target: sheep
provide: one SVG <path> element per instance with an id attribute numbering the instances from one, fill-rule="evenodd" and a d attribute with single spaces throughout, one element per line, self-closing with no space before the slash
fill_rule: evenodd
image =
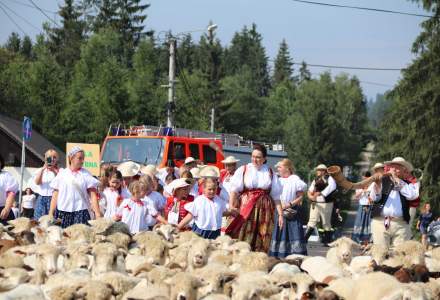
<path id="1" fill-rule="evenodd" d="M 238 241 L 229 246 L 227 249 L 228 250 L 232 251 L 233 254 L 236 255 L 249 253 L 251 252 L 251 248 L 249 244 L 246 242 L 242 241 Z"/>
<path id="2" fill-rule="evenodd" d="M 280 264 L 275 265 L 270 272 L 271 275 L 279 273 L 286 273 L 292 275 L 302 272 L 301 271 L 296 265 L 292 265 L 287 263 L 278 263 Z"/>
<path id="3" fill-rule="evenodd" d="M 45 230 L 46 229 L 50 226 L 55 225 L 59 225 L 61 224 L 61 220 L 59 219 L 55 219 L 52 217 L 48 215 L 42 215 L 38 220 L 39 227 L 40 227 Z"/>
<path id="4" fill-rule="evenodd" d="M 201 239 L 198 239 L 191 241 L 191 247 L 189 248 L 188 257 L 188 262 L 187 267 L 189 270 L 193 270 L 197 268 L 200 268 L 206 265 L 210 251 L 210 242 L 209 240 Z"/>
<path id="5" fill-rule="evenodd" d="M 298 273 L 291 276 L 290 281 L 286 287 L 290 287 L 289 294 L 289 298 L 298 299 L 307 299 L 314 298 L 318 292 L 328 285 L 327 284 L 319 283 L 314 281 L 312 277 L 304 273 Z"/>
<path id="6" fill-rule="evenodd" d="M 74 243 L 67 245 L 64 251 L 63 267 L 64 271 L 67 271 L 79 268 L 89 270 L 92 266 L 93 258 L 91 254 L 91 249 L 89 244 L 85 243 Z"/>
<path id="7" fill-rule="evenodd" d="M 140 282 L 132 289 L 126 293 L 124 295 L 122 299 L 125 300 L 168 300 L 169 298 L 170 290 L 169 286 L 165 284 L 157 285 L 150 285 L 145 279 Z"/>
<path id="8" fill-rule="evenodd" d="M 46 300 L 42 290 L 41 290 L 40 286 L 32 284 L 25 283 L 20 285 L 13 289 L 7 292 L 1 294 L 0 297 L 1 300 L 26 300 L 30 299 L 35 300 Z"/>
<path id="9" fill-rule="evenodd" d="M 146 264 L 150 262 L 151 261 L 149 258 L 142 255 L 127 254 L 126 258 L 125 259 L 125 269 L 128 273 L 132 273 L 133 274 L 138 267 L 138 266 Z"/>
<path id="10" fill-rule="evenodd" d="M 26 254 L 25 252 L 20 249 L 16 247 L 10 249 L 4 253 L 0 254 L 0 268 L 20 268 L 25 266 L 24 259 L 23 259 Z"/>
<path id="11" fill-rule="evenodd" d="M 198 235 L 191 231 L 182 231 L 184 232 L 180 232 L 173 242 L 176 246 L 189 242 L 194 239 L 201 239 Z"/>
<path id="12" fill-rule="evenodd" d="M 142 232 L 135 235 L 133 239 L 137 242 L 138 246 L 141 251 L 141 254 L 146 256 L 149 258 L 149 262 L 153 264 L 164 265 L 168 256 L 168 250 L 171 244 L 163 240 L 155 233 L 146 231 L 147 232 Z"/>
<path id="13" fill-rule="evenodd" d="M 57 272 L 58 268 L 58 263 L 57 265 L 58 258 L 61 252 L 61 249 L 53 245 L 49 244 L 41 244 L 36 247 L 34 251 L 27 252 L 30 256 L 35 253 L 36 258 L 35 259 L 35 274 L 32 282 L 37 284 L 41 284 L 45 281 L 47 277 Z"/>
<path id="14" fill-rule="evenodd" d="M 234 264 L 231 266 L 232 270 L 240 270 L 240 272 L 245 272 L 262 271 L 267 273 L 269 269 L 269 258 L 266 253 L 260 252 L 250 252 L 247 254 L 243 253 L 238 255 L 233 255 L 233 260 Z"/>
<path id="15" fill-rule="evenodd" d="M 93 243 L 95 239 L 95 233 L 94 233 L 92 228 L 89 226 L 82 224 L 74 224 L 64 229 L 64 233 L 63 234 L 67 239 L 69 243 Z"/>
<path id="16" fill-rule="evenodd" d="M 163 238 L 167 241 L 169 242 L 173 242 L 174 241 L 174 237 L 177 233 L 178 232 L 176 227 L 172 225 L 168 224 L 159 224 L 161 223 L 154 225 L 153 231 Z"/>
<path id="17" fill-rule="evenodd" d="M 377 264 L 382 264 L 384 260 L 388 258 L 389 256 L 389 250 L 385 245 L 377 244 L 369 244 L 365 250 L 365 254 L 370 255 L 372 259 L 376 261 Z"/>
<path id="18" fill-rule="evenodd" d="M 12 228 L 12 230 L 9 230 L 13 233 L 20 233 L 24 231 L 30 231 L 32 227 L 37 226 L 38 224 L 38 222 L 25 217 L 22 217 L 8 221 L 8 224 L 10 224 Z"/>
<path id="19" fill-rule="evenodd" d="M 233 257 L 231 252 L 227 250 L 215 250 L 211 252 L 208 258 L 208 264 L 221 264 L 227 266 L 229 266 L 233 264 Z"/>
<path id="20" fill-rule="evenodd" d="M 393 299 L 391 297 L 395 292 L 400 290 L 402 286 L 397 279 L 390 275 L 386 274 L 382 272 L 373 272 L 360 277 L 359 279 L 355 281 L 352 287 L 352 294 L 348 299 L 358 300 L 381 299 Z M 395 299 L 401 299 L 400 297 Z"/>
<path id="21" fill-rule="evenodd" d="M 89 220 L 88 222 L 91 226 L 92 230 L 96 233 L 94 234 L 101 234 L 111 226 L 111 225 L 116 222 L 109 218 L 100 218 L 93 220 Z"/>
<path id="22" fill-rule="evenodd" d="M 214 246 L 216 246 L 217 249 L 229 250 L 229 249 L 234 242 L 234 241 L 230 236 L 226 235 L 221 235 L 218 237 L 213 241 L 212 242 Z"/>
<path id="23" fill-rule="evenodd" d="M 234 280 L 228 285 L 231 289 L 226 288 L 226 294 L 230 296 L 232 300 L 258 299 L 261 297 L 269 297 L 278 293 L 281 291 L 281 287 L 276 287 L 272 285 L 265 272 L 259 271 L 255 271 L 257 272 L 242 273 Z"/>
<path id="24" fill-rule="evenodd" d="M 203 300 L 227 300 L 231 299 L 227 296 L 223 294 L 210 294 L 202 298 L 199 299 Z"/>
<path id="25" fill-rule="evenodd" d="M 171 265 L 177 266 L 182 269 L 186 269 L 188 265 L 188 256 L 189 250 L 191 246 L 191 241 L 186 243 L 181 244 L 175 248 L 169 250 L 169 261 L 167 265 L 168 266 L 173 266 Z"/>
<path id="26" fill-rule="evenodd" d="M 329 244 L 330 248 L 327 252 L 326 257 L 329 262 L 335 265 L 340 267 L 349 265 L 351 261 L 352 257 L 352 251 L 353 247 L 360 247 L 360 245 L 356 243 L 352 240 L 346 237 L 342 237 Z"/>
<path id="27" fill-rule="evenodd" d="M 206 284 L 203 287 L 199 288 L 199 298 L 209 294 L 214 293 L 223 293 L 224 289 L 226 283 L 236 278 L 237 274 L 229 270 L 226 265 L 218 264 L 209 264 L 205 266 L 196 270 L 193 274 L 200 279 L 204 280 Z"/>
<path id="28" fill-rule="evenodd" d="M 351 276 L 355 279 L 362 275 L 366 274 L 373 271 L 373 261 L 375 262 L 371 256 L 356 256 L 354 257 L 353 257 L 348 268 L 347 269 L 351 274 Z"/>
<path id="29" fill-rule="evenodd" d="M 148 282 L 154 285 L 157 285 L 161 283 L 168 278 L 169 278 L 177 274 L 178 271 L 174 269 L 170 269 L 166 267 L 162 266 L 155 266 L 147 275 Z"/>
<path id="30" fill-rule="evenodd" d="M 108 236 L 113 234 L 116 233 L 121 233 L 131 236 L 130 230 L 128 226 L 128 225 L 123 222 L 113 222 L 112 220 L 112 223 L 108 225 L 108 227 L 104 229 L 106 230 L 100 231 L 96 230 L 96 233 L 100 235 Z M 105 227 L 101 224 L 100 228 L 104 228 Z"/>
<path id="31" fill-rule="evenodd" d="M 111 271 L 117 270 L 118 264 L 118 254 L 119 254 L 118 250 L 114 244 L 106 242 L 98 243 L 93 246 L 92 251 L 93 259 L 92 270 L 92 274 L 95 276 L 99 274 Z M 125 272 L 125 266 L 124 268 Z"/>
<path id="32" fill-rule="evenodd" d="M 0 269 L 0 292 L 2 292 L 10 290 L 22 283 L 28 282 L 30 278 L 29 274 L 24 269 L 20 268 L 9 268 L 7 269 Z"/>
<path id="33" fill-rule="evenodd" d="M 126 253 L 128 251 L 128 247 L 131 241 L 131 237 L 125 234 L 120 232 L 116 232 L 106 237 L 105 240 L 116 245 L 116 246 L 119 250 L 123 249 Z"/>
<path id="34" fill-rule="evenodd" d="M 63 229 L 59 226 L 51 225 L 44 229 L 39 226 L 34 227 L 30 230 L 34 235 L 35 239 L 35 243 L 38 244 L 49 243 L 55 245 L 60 245 L 62 242 L 63 233 Z"/>
<path id="35" fill-rule="evenodd" d="M 187 273 L 180 272 L 172 277 L 165 279 L 164 283 L 170 286 L 170 298 L 168 299 L 174 300 L 178 300 L 182 299 L 189 300 L 196 300 L 198 295 L 198 288 L 202 287 L 205 283 L 204 281 Z"/>
<path id="36" fill-rule="evenodd" d="M 339 278 L 344 276 L 343 270 L 339 267 L 331 263 L 324 257 L 317 256 L 315 257 L 310 257 L 305 259 L 301 265 L 301 269 L 305 271 L 315 280 L 319 282 L 323 282 L 326 277 L 331 276 L 336 277 L 334 278 Z"/>
<path id="37" fill-rule="evenodd" d="M 355 281 L 354 279 L 346 277 L 342 278 L 338 278 L 330 282 L 328 287 L 327 287 L 323 290 L 327 290 L 335 292 L 337 295 L 345 299 L 350 299 L 351 295 L 353 292 L 353 288 Z"/>
<path id="38" fill-rule="evenodd" d="M 141 280 L 137 278 L 128 276 L 117 272 L 113 271 L 101 274 L 94 279 L 110 285 L 113 289 L 117 299 L 119 299 L 128 291 L 135 287 Z"/>

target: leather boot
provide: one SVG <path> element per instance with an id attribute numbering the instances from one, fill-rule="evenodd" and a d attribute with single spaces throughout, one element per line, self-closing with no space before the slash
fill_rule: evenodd
<path id="1" fill-rule="evenodd" d="M 323 246 L 328 247 L 330 246 L 328 244 L 332 242 L 332 236 L 333 232 L 331 231 L 324 231 L 322 240 Z"/>
<path id="2" fill-rule="evenodd" d="M 307 227 L 305 233 L 304 238 L 306 243 L 307 243 L 309 238 L 313 232 L 314 230 L 314 228 L 312 227 Z"/>

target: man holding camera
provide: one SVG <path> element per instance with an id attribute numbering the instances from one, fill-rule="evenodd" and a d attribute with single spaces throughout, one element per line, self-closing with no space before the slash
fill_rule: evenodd
<path id="1" fill-rule="evenodd" d="M 48 149 L 45 154 L 45 162 L 42 168 L 38 169 L 34 176 L 34 182 L 36 186 L 36 193 L 39 195 L 37 199 L 35 208 L 34 217 L 37 221 L 41 216 L 49 214 L 50 204 L 53 192 L 53 190 L 50 186 L 51 181 L 55 178 L 59 171 L 58 164 L 58 153 L 52 149 Z"/>

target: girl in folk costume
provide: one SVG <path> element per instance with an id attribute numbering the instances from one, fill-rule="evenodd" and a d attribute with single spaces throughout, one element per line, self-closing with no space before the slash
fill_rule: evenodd
<path id="1" fill-rule="evenodd" d="M 140 170 L 141 166 L 139 164 L 132 161 L 128 161 L 121 163 L 117 168 L 118 171 L 120 171 L 123 177 L 123 182 L 122 186 L 128 193 L 129 191 L 129 185 L 134 181 L 138 180 L 139 178 Z"/>
<path id="2" fill-rule="evenodd" d="M 3 170 L 5 164 L 2 156 L 0 154 L 0 224 L 7 225 L 7 221 L 14 219 L 14 215 L 12 209 L 13 204 L 15 201 L 15 195 L 17 192 L 19 187 L 18 183 L 12 175 L 8 172 Z"/>
<path id="3" fill-rule="evenodd" d="M 165 217 L 170 225 L 171 224 L 178 225 L 182 220 L 189 212 L 184 208 L 185 204 L 192 202 L 195 198 L 189 194 L 189 190 L 191 183 L 188 179 L 181 178 L 175 180 L 170 184 L 173 195 L 167 198 L 167 202 L 165 208 Z M 191 228 L 185 227 L 181 229 L 189 230 Z"/>
<path id="4" fill-rule="evenodd" d="M 104 217 L 112 219 L 116 213 L 123 199 L 130 197 L 130 194 L 126 192 L 126 190 L 122 188 L 122 182 L 123 178 L 121 173 L 116 170 L 112 170 L 108 175 L 108 185 L 102 193 L 102 202 L 105 202 L 105 212 Z"/>
<path id="5" fill-rule="evenodd" d="M 203 238 L 210 239 L 214 239 L 220 236 L 221 231 L 222 219 L 223 214 L 226 212 L 226 202 L 216 194 L 217 187 L 217 181 L 212 178 L 205 179 L 203 184 L 204 188 L 204 194 L 199 196 L 192 202 L 185 204 L 185 208 L 188 212 L 184 219 L 180 221 L 177 227 L 180 230 L 186 227 L 189 222 L 194 219 L 194 222 L 192 226 L 192 231 Z"/>
<path id="6" fill-rule="evenodd" d="M 363 244 L 369 244 L 371 237 L 371 211 L 373 200 L 370 195 L 375 195 L 376 188 L 376 184 L 374 182 L 362 189 L 357 189 L 355 192 L 355 199 L 359 201 L 359 204 L 352 235 L 352 239 L 358 243 Z M 368 171 L 364 173 L 363 179 L 371 178 L 371 173 Z"/>
<path id="7" fill-rule="evenodd" d="M 97 188 L 99 181 L 92 176 L 86 169 L 82 168 L 84 161 L 84 152 L 80 147 L 76 146 L 69 151 L 68 156 L 69 165 L 68 168 L 60 170 L 55 178 L 51 182 L 50 187 L 54 190 L 50 205 L 49 216 L 61 219 L 61 227 L 65 228 L 71 225 L 81 223 L 86 225 L 91 218 L 90 207 L 97 218 L 101 217 L 97 195 Z"/>
<path id="8" fill-rule="evenodd" d="M 282 191 L 282 187 L 278 179 L 270 168 L 266 164 L 267 149 L 263 145 L 256 144 L 252 152 L 251 163 L 238 168 L 231 180 L 231 190 L 230 194 L 229 205 L 231 212 L 235 216 L 231 221 L 225 231 L 230 236 L 249 243 L 253 251 L 259 251 L 268 252 L 271 240 L 271 236 L 274 223 L 274 210 L 276 206 L 278 213 L 278 226 L 282 229 L 284 221 L 282 215 L 282 210 L 280 200 L 279 201 Z"/>
<path id="9" fill-rule="evenodd" d="M 199 183 L 199 191 L 198 195 L 203 195 L 204 184 L 203 183 L 206 178 L 211 178 L 216 180 L 217 182 L 218 187 L 216 191 L 216 194 L 227 203 L 229 202 L 229 194 L 228 192 L 219 181 L 220 175 L 220 171 L 217 167 L 213 166 L 206 166 L 201 169 L 201 170 L 199 174 L 200 178 Z"/>
<path id="10" fill-rule="evenodd" d="M 234 156 L 229 156 L 221 162 L 224 164 L 225 168 L 220 171 L 220 181 L 227 192 L 229 193 L 229 188 L 231 179 L 235 172 L 237 168 L 237 164 L 240 160 L 235 158 Z"/>
<path id="11" fill-rule="evenodd" d="M 278 225 L 278 212 L 275 210 L 275 221 L 270 248 L 269 255 L 276 257 L 283 258 L 292 254 L 296 254 L 307 255 L 307 249 L 301 219 L 299 215 L 300 209 L 302 202 L 303 195 L 307 185 L 296 175 L 294 173 L 294 167 L 292 162 L 288 159 L 284 159 L 278 163 L 278 171 L 281 177 L 279 180 L 283 188 L 280 198 L 283 212 L 288 212 L 283 215 L 284 219 L 284 225 L 281 229 Z"/>
<path id="12" fill-rule="evenodd" d="M 156 221 L 166 224 L 166 220 L 157 212 L 152 199 L 145 196 L 152 191 L 152 181 L 147 176 L 144 180 L 134 181 L 130 184 L 129 189 L 131 197 L 123 200 L 113 220 L 125 222 L 127 224 L 132 234 L 134 234 L 141 231 L 148 230 L 154 225 Z"/>

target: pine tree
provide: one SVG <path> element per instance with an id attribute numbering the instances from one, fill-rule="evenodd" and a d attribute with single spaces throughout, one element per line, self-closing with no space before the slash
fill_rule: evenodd
<path id="1" fill-rule="evenodd" d="M 29 36 L 26 35 L 23 39 L 20 46 L 20 54 L 27 58 L 28 59 L 32 59 L 33 57 L 32 45 L 32 41 Z"/>
<path id="2" fill-rule="evenodd" d="M 273 82 L 275 86 L 282 82 L 286 80 L 292 80 L 293 68 L 293 62 L 290 56 L 288 46 L 284 38 L 280 45 L 280 47 L 275 61 L 273 78 Z"/>
<path id="3" fill-rule="evenodd" d="M 312 77 L 310 72 L 307 67 L 307 64 L 303 61 L 299 70 L 300 73 L 299 78 L 299 82 L 301 83 L 305 81 L 309 81 L 311 78 Z"/>
<path id="4" fill-rule="evenodd" d="M 18 53 L 20 50 L 21 40 L 19 36 L 16 32 L 12 32 L 7 41 L 5 45 L 5 48 L 11 52 L 14 53 Z"/>

